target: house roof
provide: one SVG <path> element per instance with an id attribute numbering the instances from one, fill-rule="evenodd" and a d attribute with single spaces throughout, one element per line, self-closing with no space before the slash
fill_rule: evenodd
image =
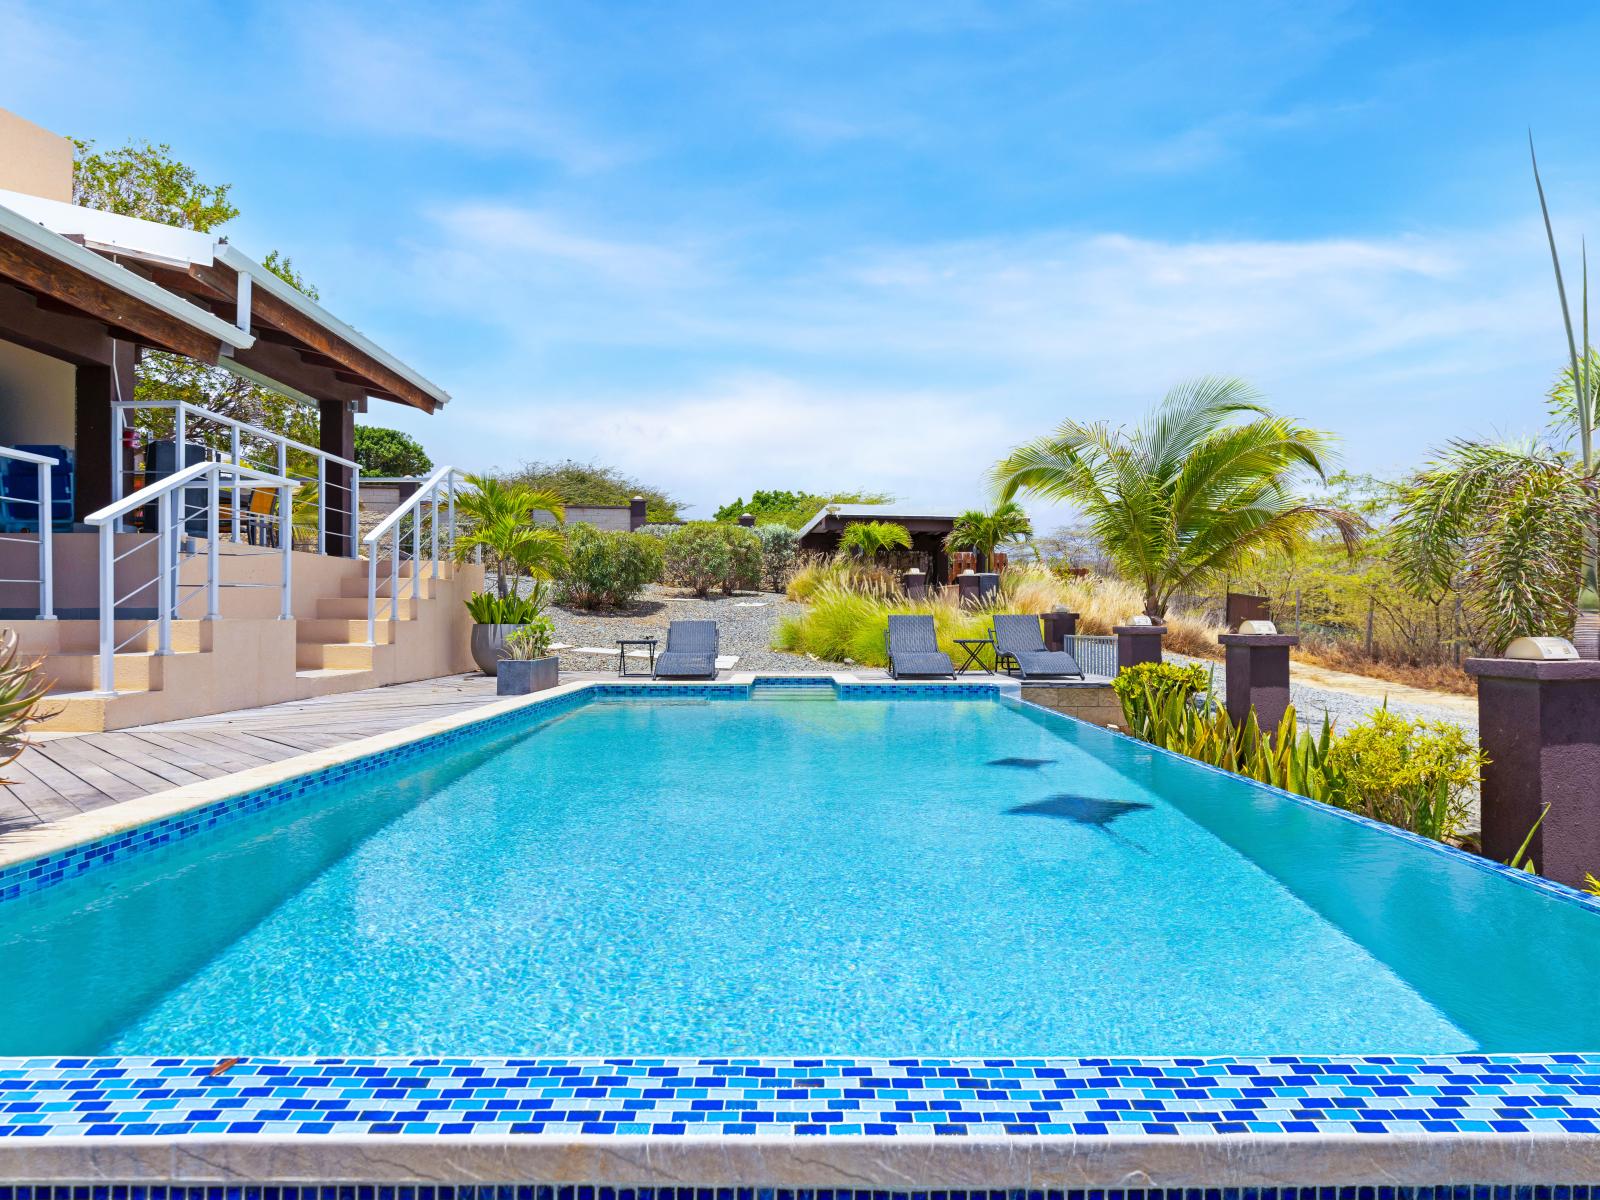
<path id="1" fill-rule="evenodd" d="M 0 209 L 79 244 L 91 258 L 166 295 L 171 301 L 206 314 L 245 336 L 244 342 L 226 341 L 231 356 L 250 373 L 271 379 L 318 399 L 353 400 L 371 396 L 431 411 L 450 400 L 447 392 L 230 244 L 226 238 L 0 189 Z"/>
<path id="2" fill-rule="evenodd" d="M 129 270 L 4 204 L 7 193 L 0 193 L 0 276 L 54 308 L 90 313 L 128 340 L 197 357 L 213 358 L 253 347 L 254 335 Z"/>
<path id="3" fill-rule="evenodd" d="M 872 504 L 864 503 L 844 503 L 825 506 L 798 531 L 798 536 L 803 538 L 824 524 L 829 517 L 836 517 L 845 522 L 885 520 L 900 522 L 914 521 L 931 522 L 954 522 L 954 515 L 920 513 L 893 502 Z"/>

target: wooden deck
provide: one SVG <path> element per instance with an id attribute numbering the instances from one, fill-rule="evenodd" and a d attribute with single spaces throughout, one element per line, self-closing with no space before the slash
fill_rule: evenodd
<path id="1" fill-rule="evenodd" d="M 0 835 L 188 783 L 216 777 L 440 717 L 494 700 L 495 680 L 474 674 L 441 678 L 111 732 L 44 736 L 0 772 L 10 785 L 0 788 Z"/>

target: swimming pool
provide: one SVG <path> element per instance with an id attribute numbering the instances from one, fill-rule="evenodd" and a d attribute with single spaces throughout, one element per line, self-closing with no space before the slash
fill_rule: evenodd
<path id="1" fill-rule="evenodd" d="M 0 905 L 0 1055 L 67 1055 L 1265 1055 L 1587 1050 L 1600 1043 L 1593 989 L 1600 953 L 1600 915 L 1585 901 L 1449 852 L 980 690 L 829 689 L 815 701 L 753 699 L 745 687 L 588 690 L 378 768 L 299 789 L 265 809 Z"/>

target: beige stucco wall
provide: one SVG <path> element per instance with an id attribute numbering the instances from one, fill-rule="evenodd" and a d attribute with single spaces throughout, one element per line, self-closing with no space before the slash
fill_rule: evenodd
<path id="1" fill-rule="evenodd" d="M 0 444 L 11 446 L 22 444 L 53 444 L 72 448 L 75 444 L 75 399 L 76 369 L 72 364 L 51 358 L 10 342 L 0 341 Z"/>
<path id="2" fill-rule="evenodd" d="M 71 202 L 73 171 L 73 148 L 69 139 L 57 135 L 5 109 L 0 109 L 0 189 L 15 191 L 63 202 Z"/>

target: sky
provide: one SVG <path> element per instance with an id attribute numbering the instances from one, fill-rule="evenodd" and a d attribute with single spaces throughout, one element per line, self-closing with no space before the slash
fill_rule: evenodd
<path id="1" fill-rule="evenodd" d="M 0 3 L 0 105 L 59 132 L 114 146 L 133 138 L 167 143 L 206 180 L 230 183 L 242 215 L 224 230 L 245 253 L 286 252 L 331 308 L 453 394 L 432 418 L 377 401 L 365 420 L 414 432 L 436 460 L 474 471 L 569 457 L 613 466 L 670 492 L 699 516 L 756 488 L 881 490 L 924 512 L 985 504 L 988 467 L 1009 448 L 1071 419 L 1134 424 L 1179 380 L 1206 373 L 1247 378 L 1274 408 L 1338 435 L 1344 468 L 1395 477 L 1451 438 L 1529 435 L 1543 424 L 1546 390 L 1567 353 L 1527 157 L 1533 130 L 1562 246 L 1574 272 L 1584 229 L 1600 232 L 1600 90 L 1591 83 L 1600 7 L 1592 4 L 1216 3 L 894 0 L 508 4 Z"/>

